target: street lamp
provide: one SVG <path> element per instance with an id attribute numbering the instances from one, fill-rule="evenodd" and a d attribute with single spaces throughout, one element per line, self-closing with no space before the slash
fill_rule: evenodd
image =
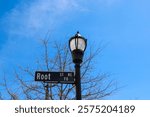
<path id="1" fill-rule="evenodd" d="M 78 33 L 80 32 L 78 32 L 74 35 L 76 36 L 71 37 L 69 41 L 69 45 L 71 53 L 72 53 L 72 57 L 73 61 L 75 64 L 75 78 L 76 82 L 75 80 L 76 90 L 76 98 L 77 100 L 81 100 L 81 84 L 80 69 L 80 64 L 82 63 L 84 52 L 86 49 L 87 44 L 87 40 Z"/>

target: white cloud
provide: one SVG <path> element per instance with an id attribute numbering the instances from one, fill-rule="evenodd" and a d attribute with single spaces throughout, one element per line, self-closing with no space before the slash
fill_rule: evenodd
<path id="1" fill-rule="evenodd" d="M 23 2 L 19 4 L 6 15 L 2 20 L 4 25 L 3 26 L 7 33 L 10 37 L 13 36 L 32 37 L 36 35 L 39 36 L 40 34 L 43 35 L 49 30 L 53 29 L 61 24 L 61 23 L 66 19 L 70 17 L 65 18 L 73 11 L 87 11 L 89 10 L 88 7 L 93 5 L 92 4 L 106 5 L 110 5 L 109 6 L 114 4 L 118 1 L 121 1 L 119 0 L 99 0 L 95 1 L 91 0 L 87 1 L 83 0 L 38 0 L 28 1 L 24 0 Z"/>
<path id="2" fill-rule="evenodd" d="M 10 36 L 15 35 L 20 36 L 27 37 L 42 33 L 46 33 L 47 31 L 53 27 L 57 26 L 61 21 L 62 23 L 64 19 L 63 15 L 64 16 L 71 11 L 77 8 L 78 7 L 77 3 L 73 0 L 35 0 L 37 1 L 29 2 L 23 2 L 13 9 L 12 8 L 11 12 L 6 15 L 3 20 L 3 23 L 5 27 L 5 29 Z"/>
<path id="3" fill-rule="evenodd" d="M 48 30 L 52 30 L 57 27 L 66 20 L 66 16 L 69 16 L 69 13 L 74 10 L 78 10 L 77 7 L 78 7 L 77 3 L 73 0 L 35 0 L 28 2 L 25 0 L 23 2 L 19 4 L 13 9 L 9 12 L 1 19 L 1 23 L 0 25 L 3 30 L 4 30 L 8 37 L 7 42 L 0 51 L 0 58 L 1 58 L 0 62 L 0 66 L 3 66 L 3 68 L 7 69 L 13 65 L 17 65 L 21 64 L 30 63 L 31 58 L 35 59 L 34 54 L 35 53 L 37 53 L 37 39 L 43 38 L 48 31 Z"/>
<path id="4" fill-rule="evenodd" d="M 18 59 L 17 58 L 17 57 L 23 60 L 25 59 L 25 58 L 25 54 L 27 59 L 28 57 L 33 54 L 29 51 L 32 50 L 34 51 L 35 47 L 34 47 L 36 39 L 43 38 L 48 31 L 49 30 L 55 30 L 61 24 L 70 18 L 70 14 L 75 13 L 78 11 L 78 13 L 83 12 L 90 10 L 91 10 L 89 6 L 96 4 L 104 5 L 101 3 L 112 4 L 119 0 L 99 0 L 95 1 L 91 0 L 87 1 L 83 0 L 34 0 L 30 1 L 24 0 L 13 9 L 5 15 L 1 21 L 1 27 L 5 30 L 8 37 L 8 41 L 0 52 L 0 56 L 4 58 L 3 61 L 1 59 L 0 64 L 4 63 L 13 62 Z M 21 56 L 24 56 L 24 58 L 21 58 Z"/>

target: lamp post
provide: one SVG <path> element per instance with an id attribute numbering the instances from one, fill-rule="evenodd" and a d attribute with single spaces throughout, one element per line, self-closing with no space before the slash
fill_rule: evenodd
<path id="1" fill-rule="evenodd" d="M 81 84 L 80 69 L 80 65 L 82 62 L 84 54 L 84 52 L 86 49 L 87 44 L 87 40 L 78 33 L 80 32 L 78 32 L 74 35 L 76 36 L 71 37 L 69 41 L 69 45 L 71 53 L 72 53 L 72 57 L 73 61 L 75 64 L 75 78 L 76 94 L 76 98 L 77 100 L 81 100 L 82 99 L 81 94 Z"/>

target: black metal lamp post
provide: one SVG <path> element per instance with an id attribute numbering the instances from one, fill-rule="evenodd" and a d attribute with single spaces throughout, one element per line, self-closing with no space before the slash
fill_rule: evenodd
<path id="1" fill-rule="evenodd" d="M 75 64 L 75 78 L 76 82 L 75 80 L 76 90 L 76 98 L 77 100 L 81 100 L 82 99 L 81 94 L 81 84 L 80 69 L 80 64 L 82 63 L 84 52 L 86 49 L 87 44 L 87 40 L 78 33 L 80 32 L 77 32 L 76 35 L 70 38 L 69 43 L 70 50 L 72 54 L 73 61 Z"/>

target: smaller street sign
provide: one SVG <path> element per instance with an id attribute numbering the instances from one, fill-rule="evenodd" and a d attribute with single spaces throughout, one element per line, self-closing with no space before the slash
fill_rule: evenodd
<path id="1" fill-rule="evenodd" d="M 35 81 L 40 81 L 52 83 L 57 83 L 70 84 L 74 84 L 75 83 L 74 72 L 55 72 L 41 71 L 36 71 L 35 74 Z"/>

